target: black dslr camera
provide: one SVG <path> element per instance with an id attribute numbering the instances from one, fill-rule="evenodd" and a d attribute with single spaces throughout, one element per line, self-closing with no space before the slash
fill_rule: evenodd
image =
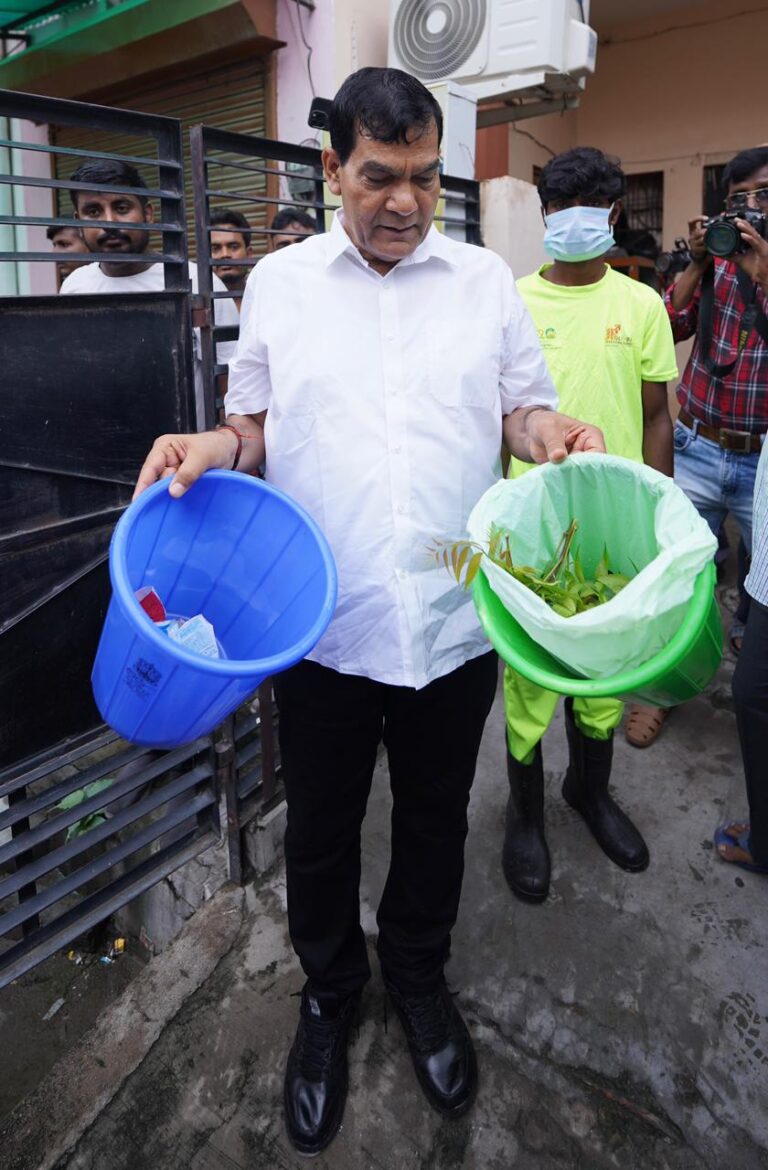
<path id="1" fill-rule="evenodd" d="M 676 237 L 673 250 L 660 253 L 656 259 L 655 264 L 656 271 L 668 280 L 686 269 L 691 262 L 692 258 L 685 239 Z"/>
<path id="2" fill-rule="evenodd" d="M 764 239 L 766 222 L 764 214 L 753 209 L 746 208 L 741 212 L 727 212 L 709 219 L 705 227 L 704 245 L 708 253 L 716 257 L 723 258 L 742 253 L 746 253 L 750 246 L 742 239 L 740 230 L 735 221 L 741 219 L 749 223 Z"/>

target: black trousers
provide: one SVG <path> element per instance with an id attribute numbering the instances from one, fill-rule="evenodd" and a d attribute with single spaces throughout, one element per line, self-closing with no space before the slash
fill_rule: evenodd
<path id="1" fill-rule="evenodd" d="M 768 865 L 768 608 L 752 599 L 742 648 L 733 678 L 733 694 L 744 768 L 751 826 L 750 849 L 754 859 Z"/>
<path id="2" fill-rule="evenodd" d="M 280 744 L 288 810 L 285 840 L 289 926 L 292 942 L 314 994 L 331 999 L 358 991 L 371 975 L 360 920 L 361 829 L 380 741 L 387 749 L 393 803 L 390 868 L 378 911 L 378 953 L 383 972 L 407 995 L 427 994 L 438 984 L 450 947 L 450 933 L 457 916 L 463 873 L 468 801 L 483 729 L 495 695 L 498 671 L 496 654 L 489 652 L 419 690 L 380 683 L 304 661 L 274 680 L 280 717 Z"/>

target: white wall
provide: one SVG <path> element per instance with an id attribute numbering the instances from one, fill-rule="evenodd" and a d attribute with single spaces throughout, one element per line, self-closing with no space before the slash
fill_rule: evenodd
<path id="1" fill-rule="evenodd" d="M 516 278 L 529 274 L 539 268 L 547 259 L 543 246 L 543 226 L 538 195 L 535 186 L 520 179 L 507 176 L 484 181 L 481 185 L 481 216 L 484 244 L 500 255 L 510 266 Z"/>
<path id="2" fill-rule="evenodd" d="M 389 10 L 389 0 L 333 0 L 336 22 L 335 65 L 337 86 L 352 72 L 360 68 L 370 66 L 387 66 L 387 54 Z"/>

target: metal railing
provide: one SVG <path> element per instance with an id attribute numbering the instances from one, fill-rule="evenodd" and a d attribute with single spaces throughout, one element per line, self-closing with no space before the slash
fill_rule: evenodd
<path id="1" fill-rule="evenodd" d="M 159 200 L 160 218 L 158 222 L 132 223 L 131 230 L 146 234 L 161 233 L 162 250 L 120 255 L 120 263 L 163 263 L 166 290 L 186 290 L 190 288 L 186 245 L 181 126 L 176 119 L 127 111 L 108 107 L 0 90 L 0 119 L 16 119 L 52 125 L 80 126 L 155 141 L 156 157 L 143 154 L 120 154 L 87 150 L 79 151 L 57 145 L 0 138 L 0 156 L 9 159 L 21 151 L 52 156 L 72 156 L 74 160 L 94 159 L 115 160 L 135 167 L 152 168 L 157 176 L 156 183 L 140 187 L 71 182 L 53 177 L 13 173 L 10 168 L 0 171 L 0 189 L 48 189 L 55 195 L 73 191 L 105 191 L 129 194 L 138 198 Z M 12 227 L 83 227 L 83 221 L 72 215 L 53 214 L 42 216 L 22 212 L 5 213 L 0 206 L 0 224 Z M 0 262 L 25 263 L 55 263 L 61 260 L 54 250 L 30 249 L 0 250 Z M 90 252 L 88 260 L 114 262 L 116 256 L 110 252 Z M 88 219 L 88 228 L 114 228 L 114 223 Z"/>
<path id="2" fill-rule="evenodd" d="M 201 296 L 215 305 L 218 300 L 238 298 L 233 293 L 213 290 L 213 270 L 216 265 L 211 254 L 211 232 L 219 230 L 210 223 L 216 204 L 237 210 L 248 219 L 249 214 L 287 207 L 313 215 L 318 233 L 326 230 L 326 212 L 334 209 L 325 200 L 320 150 L 244 135 L 235 134 L 198 124 L 191 129 L 190 136 L 197 247 L 198 285 Z M 207 403 L 207 426 L 213 425 L 221 408 L 226 368 L 216 363 L 216 342 L 236 339 L 239 331 L 233 328 L 221 327 L 210 321 L 202 321 L 201 344 L 205 385 L 217 384 L 216 400 Z M 252 268 L 269 249 L 269 242 L 276 233 L 273 228 L 249 223 L 249 230 L 257 242 L 256 255 L 248 259 L 226 261 L 229 266 Z M 313 191 L 310 199 L 294 199 L 286 185 L 301 172 Z M 249 195 L 243 194 L 240 183 L 233 184 L 233 175 L 253 177 Z"/>
<path id="3" fill-rule="evenodd" d="M 0 795 L 9 804 L 0 819 L 0 873 L 0 935 L 14 944 L 0 954 L 0 987 L 14 979 L 104 919 L 219 838 L 215 750 L 209 737 L 169 753 L 153 752 L 121 741 L 109 731 L 87 737 L 69 750 L 7 772 L 0 783 Z"/>

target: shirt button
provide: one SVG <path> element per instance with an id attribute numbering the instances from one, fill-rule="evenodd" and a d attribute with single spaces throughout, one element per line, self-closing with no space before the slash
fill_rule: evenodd
<path id="1" fill-rule="evenodd" d="M 396 454 L 400 454 L 402 449 L 400 445 L 398 444 L 393 447 L 393 453 Z"/>
<path id="2" fill-rule="evenodd" d="M 403 514 L 407 511 L 406 507 L 404 504 L 400 504 L 397 509 L 398 513 Z"/>

